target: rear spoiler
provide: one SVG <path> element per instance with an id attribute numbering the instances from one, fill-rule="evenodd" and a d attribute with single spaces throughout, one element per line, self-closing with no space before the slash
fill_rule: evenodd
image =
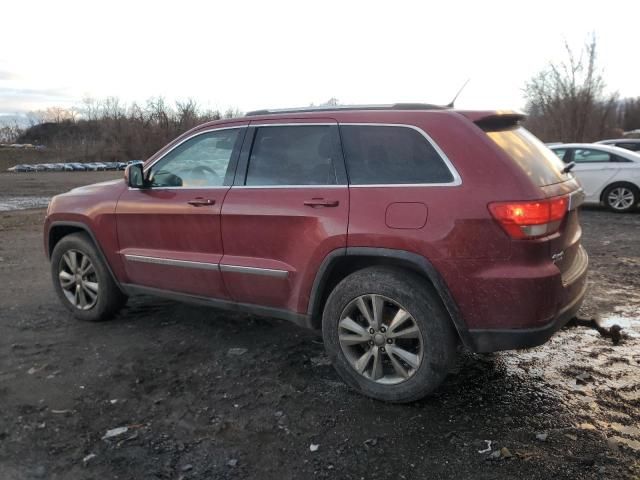
<path id="1" fill-rule="evenodd" d="M 474 122 L 477 126 L 486 131 L 490 131 L 501 130 L 516 127 L 522 120 L 526 119 L 526 115 L 520 112 L 514 111 L 459 111 L 458 113 L 462 114 L 470 120 Z"/>

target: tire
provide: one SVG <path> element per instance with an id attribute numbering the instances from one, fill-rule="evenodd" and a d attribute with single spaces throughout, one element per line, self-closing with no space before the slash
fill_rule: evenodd
<path id="1" fill-rule="evenodd" d="M 456 357 L 458 337 L 448 313 L 431 284 L 413 272 L 393 267 L 370 267 L 356 272 L 343 279 L 329 295 L 324 309 L 322 323 L 325 349 L 334 367 L 343 380 L 356 391 L 375 399 L 397 403 L 412 402 L 429 394 L 438 388 L 444 380 Z M 360 298 L 364 303 L 371 318 L 376 303 L 380 306 L 382 325 L 374 323 L 380 327 L 373 336 L 366 328 L 368 322 L 363 312 Z M 407 315 L 399 313 L 399 308 L 408 313 L 410 317 L 394 326 L 393 317 L 402 318 Z M 352 320 L 366 330 L 365 335 L 348 320 Z M 358 373 L 356 366 L 361 366 L 366 363 L 364 373 Z M 379 349 L 367 359 L 368 351 L 375 348 Z M 382 360 L 376 368 L 378 357 Z M 361 341 L 369 335 L 365 344 Z M 404 350 L 403 356 L 399 356 L 400 350 Z M 404 371 L 408 376 L 400 375 Z M 406 356 L 408 350 L 412 355 Z"/>
<path id="2" fill-rule="evenodd" d="M 64 237 L 56 244 L 51 256 L 51 271 L 54 288 L 63 305 L 79 320 L 95 322 L 111 319 L 126 303 L 128 297 L 122 293 L 114 281 L 106 265 L 91 239 L 84 233 L 75 233 Z M 75 272 L 87 271 L 84 275 Z"/>
<path id="3" fill-rule="evenodd" d="M 640 192 L 637 186 L 626 183 L 622 183 L 618 184 L 613 184 L 606 188 L 603 194 L 603 199 L 606 207 L 611 211 L 617 213 L 626 213 L 634 210 L 640 200 Z"/>

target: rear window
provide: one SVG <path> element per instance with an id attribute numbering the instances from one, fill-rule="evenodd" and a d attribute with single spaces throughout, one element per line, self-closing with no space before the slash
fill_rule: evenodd
<path id="1" fill-rule="evenodd" d="M 350 183 L 354 185 L 426 184 L 444 184 L 453 182 L 453 175 L 437 151 L 421 133 L 411 128 L 395 126 L 351 125 L 341 125 L 340 130 L 343 147 Z"/>
<path id="2" fill-rule="evenodd" d="M 568 175 L 562 172 L 564 165 L 562 160 L 533 135 L 522 127 L 493 131 L 486 131 L 487 135 L 510 156 L 531 179 L 538 187 L 562 182 L 568 179 Z"/>

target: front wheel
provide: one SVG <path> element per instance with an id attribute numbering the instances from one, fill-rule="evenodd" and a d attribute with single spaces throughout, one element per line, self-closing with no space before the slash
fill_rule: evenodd
<path id="1" fill-rule="evenodd" d="M 65 307 L 70 310 L 75 317 L 81 320 L 92 321 L 99 321 L 106 320 L 112 317 L 125 305 L 127 298 L 119 289 L 93 243 L 85 233 L 74 233 L 63 238 L 56 244 L 51 256 L 51 271 L 54 288 Z"/>
<path id="2" fill-rule="evenodd" d="M 323 337 L 326 350 L 336 370 L 346 383 L 356 390 L 370 397 L 381 400 L 402 403 L 417 400 L 434 391 L 444 380 L 455 357 L 458 338 L 448 314 L 439 297 L 430 284 L 412 272 L 389 267 L 372 267 L 358 271 L 342 280 L 331 293 L 327 301 L 323 315 Z"/>
<path id="3" fill-rule="evenodd" d="M 624 213 L 632 211 L 638 203 L 640 199 L 639 190 L 632 185 L 622 184 L 612 185 L 606 189 L 603 196 L 606 207 L 613 212 Z"/>

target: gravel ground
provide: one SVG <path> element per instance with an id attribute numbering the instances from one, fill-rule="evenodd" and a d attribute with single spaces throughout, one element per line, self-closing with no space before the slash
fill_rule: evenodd
<path id="1" fill-rule="evenodd" d="M 591 257 L 590 288 L 581 316 L 623 326 L 623 341 L 617 346 L 590 328 L 578 327 L 561 330 L 547 345 L 527 351 L 483 355 L 463 354 L 438 394 L 410 405 L 390 405 L 364 398 L 345 387 L 327 361 L 319 335 L 284 322 L 224 312 L 145 297 L 132 298 L 127 308 L 112 322 L 91 325 L 73 320 L 55 298 L 41 241 L 42 208 L 0 213 L 0 480 L 39 478 L 56 479 L 161 479 L 328 478 L 361 479 L 640 478 L 640 214 L 615 215 L 598 208 L 583 210 L 584 243 Z M 0 196 L 9 198 L 19 189 L 22 195 L 47 196 L 75 185 L 108 179 L 119 173 L 92 173 L 0 175 Z"/>

